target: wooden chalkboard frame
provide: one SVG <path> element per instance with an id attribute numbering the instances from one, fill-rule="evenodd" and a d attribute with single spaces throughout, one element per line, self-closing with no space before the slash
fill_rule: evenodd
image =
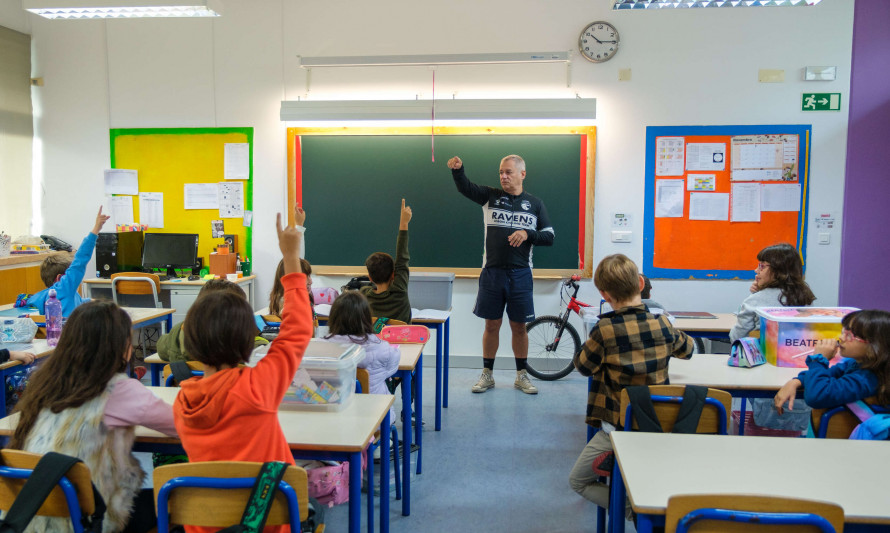
<path id="1" fill-rule="evenodd" d="M 428 135 L 432 134 L 436 136 L 455 135 L 576 135 L 586 137 L 586 143 L 582 146 L 580 176 L 578 194 L 579 198 L 578 209 L 579 237 L 578 247 L 579 267 L 575 269 L 533 269 L 533 276 L 539 279 L 560 279 L 577 273 L 586 278 L 592 277 L 592 261 L 594 210 L 596 126 L 558 126 L 514 127 L 436 127 L 432 129 L 426 127 L 287 127 L 287 188 L 288 212 L 292 213 L 295 205 L 303 201 L 302 193 L 301 136 L 316 135 Z M 365 265 L 313 265 L 313 272 L 322 275 L 341 275 L 350 276 L 366 274 Z M 478 278 L 482 268 L 454 268 L 412 267 L 412 271 L 441 271 L 452 272 L 459 278 Z M 445 158 L 440 164 L 445 168 Z"/>

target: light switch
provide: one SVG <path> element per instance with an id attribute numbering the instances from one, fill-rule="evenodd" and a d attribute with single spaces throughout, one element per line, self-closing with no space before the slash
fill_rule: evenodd
<path id="1" fill-rule="evenodd" d="M 826 245 L 830 244 L 830 233 L 819 233 L 818 236 L 818 243 L 821 245 Z"/>
<path id="2" fill-rule="evenodd" d="M 632 73 L 630 68 L 626 68 L 628 69 L 619 69 L 618 76 L 618 80 L 621 81 L 630 81 L 632 78 Z"/>
<path id="3" fill-rule="evenodd" d="M 631 243 L 632 232 L 630 231 L 611 231 L 611 241 L 615 243 Z"/>

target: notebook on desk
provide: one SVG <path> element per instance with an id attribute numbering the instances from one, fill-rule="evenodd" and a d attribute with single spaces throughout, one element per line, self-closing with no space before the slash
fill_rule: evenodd
<path id="1" fill-rule="evenodd" d="M 0 317 L 9 317 L 14 318 L 29 315 L 39 315 L 40 313 L 38 309 L 31 307 L 24 307 L 22 308 L 12 308 L 0 311 Z"/>
<path id="2" fill-rule="evenodd" d="M 669 314 L 674 317 L 680 319 L 716 319 L 717 317 L 709 312 L 693 311 L 669 311 Z"/>

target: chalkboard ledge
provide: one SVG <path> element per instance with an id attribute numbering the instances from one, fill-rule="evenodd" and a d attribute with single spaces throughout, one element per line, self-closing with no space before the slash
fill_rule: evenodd
<path id="1" fill-rule="evenodd" d="M 350 277 L 368 275 L 365 266 L 347 266 L 313 265 L 312 269 L 313 275 L 334 276 L 345 276 Z M 533 269 L 533 279 L 556 280 L 564 279 L 577 274 L 584 278 L 591 278 L 593 273 L 588 270 L 556 269 Z M 448 268 L 426 267 L 412 267 L 411 272 L 447 272 L 454 273 L 456 278 L 471 279 L 478 279 L 482 268 Z"/>

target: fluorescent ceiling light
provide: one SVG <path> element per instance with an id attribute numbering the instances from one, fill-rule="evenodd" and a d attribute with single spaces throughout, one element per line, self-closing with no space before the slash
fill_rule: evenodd
<path id="1" fill-rule="evenodd" d="M 570 61 L 570 52 L 562 52 L 504 53 L 446 54 L 371 56 L 358 56 L 298 57 L 301 67 L 349 67 L 372 66 L 406 66 L 487 64 L 528 63 L 547 63 L 566 62 Z"/>
<path id="2" fill-rule="evenodd" d="M 578 120 L 592 122 L 595 118 L 595 99 L 566 98 L 562 99 L 499 99 L 427 100 L 364 100 L 342 101 L 282 101 L 280 115 L 281 121 L 323 121 L 328 122 L 355 121 L 430 121 L 435 111 L 435 121 L 462 120 Z"/>
<path id="3" fill-rule="evenodd" d="M 23 0 L 23 8 L 32 13 L 51 19 L 81 19 L 171 17 L 215 17 L 221 15 L 220 2 L 216 0 Z"/>
<path id="4" fill-rule="evenodd" d="M 802 6 L 814 6 L 822 0 L 613 0 L 612 10 L 638 9 L 687 8 L 750 7 Z"/>

